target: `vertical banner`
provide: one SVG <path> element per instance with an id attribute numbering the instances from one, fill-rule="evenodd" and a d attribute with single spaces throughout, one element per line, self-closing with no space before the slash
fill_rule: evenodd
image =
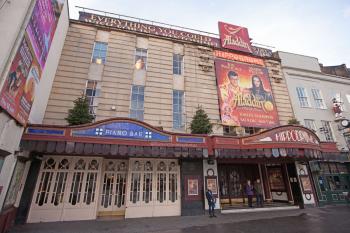
<path id="1" fill-rule="evenodd" d="M 248 127 L 267 128 L 275 127 L 279 125 L 277 110 L 273 97 L 267 69 L 264 67 L 258 66 L 235 62 L 230 62 L 218 59 L 215 59 L 215 65 L 218 87 L 218 91 L 220 104 L 221 120 L 224 125 Z"/>
<path id="2" fill-rule="evenodd" d="M 0 94 L 0 106 L 5 110 L 21 124 L 25 125 L 27 122 L 34 98 L 37 87 L 40 81 L 43 69 L 44 69 L 47 57 L 60 15 L 64 4 L 64 0 L 38 0 L 35 5 L 30 19 L 25 31 L 24 37 L 11 64 L 9 72 L 6 77 L 5 81 Z"/>

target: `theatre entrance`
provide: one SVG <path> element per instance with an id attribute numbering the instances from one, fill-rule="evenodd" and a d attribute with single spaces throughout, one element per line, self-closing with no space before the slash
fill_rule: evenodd
<path id="1" fill-rule="evenodd" d="M 252 183 L 258 179 L 262 180 L 260 176 L 258 164 L 219 164 L 218 166 L 219 180 L 220 198 L 222 206 L 231 205 L 241 205 L 247 203 L 247 199 L 245 193 L 245 187 L 247 180 L 251 180 Z"/>
<path id="2" fill-rule="evenodd" d="M 125 214 L 126 192 L 126 184 L 128 168 L 128 160 L 117 160 L 107 159 L 103 161 L 101 183 L 98 208 L 98 217 L 113 216 L 122 216 Z"/>

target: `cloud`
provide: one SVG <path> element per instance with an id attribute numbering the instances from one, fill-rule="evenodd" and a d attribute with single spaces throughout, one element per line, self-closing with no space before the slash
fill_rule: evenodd
<path id="1" fill-rule="evenodd" d="M 348 6 L 344 9 L 343 14 L 344 18 L 350 18 L 350 6 Z"/>

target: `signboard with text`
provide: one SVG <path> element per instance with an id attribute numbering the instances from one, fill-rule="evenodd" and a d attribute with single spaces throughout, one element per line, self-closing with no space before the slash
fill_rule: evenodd
<path id="1" fill-rule="evenodd" d="M 219 30 L 221 45 L 224 48 L 241 51 L 249 53 L 253 53 L 249 36 L 248 31 L 248 29 L 244 27 L 233 25 L 221 22 L 219 22 Z"/>
<path id="2" fill-rule="evenodd" d="M 262 66 L 265 66 L 263 59 L 250 56 L 243 55 L 231 52 L 227 52 L 218 50 L 214 50 L 214 57 L 218 58 L 222 58 L 224 59 L 237 61 L 247 63 L 254 64 Z"/>
<path id="3" fill-rule="evenodd" d="M 248 127 L 267 128 L 275 127 L 279 125 L 278 114 L 271 88 L 268 72 L 266 68 L 259 66 L 235 62 L 232 62 L 216 59 L 215 62 L 216 75 L 217 79 L 220 108 L 222 124 L 224 125 Z"/>
<path id="4" fill-rule="evenodd" d="M 64 4 L 64 0 L 38 0 L 35 5 L 30 19 L 25 31 L 25 34 L 14 58 L 11 63 L 10 69 L 7 75 L 0 94 L 0 106 L 5 110 L 21 124 L 26 125 L 34 99 L 36 90 L 40 81 L 43 68 L 44 69 L 47 57 L 56 28 L 58 20 Z"/>
<path id="5" fill-rule="evenodd" d="M 92 128 L 72 130 L 72 136 L 99 137 L 111 138 L 128 139 L 142 140 L 151 141 L 160 141 L 171 142 L 171 136 L 164 134 L 138 124 L 130 122 L 111 122 L 113 123 L 108 123 L 92 127 Z"/>
<path id="6" fill-rule="evenodd" d="M 299 143 L 313 145 L 318 146 L 319 144 L 319 140 L 317 136 L 308 129 L 301 127 L 295 128 L 297 127 L 280 127 L 282 128 L 277 128 L 272 130 L 272 131 L 265 132 L 256 136 L 254 136 L 243 139 L 243 143 L 245 144 L 278 143 L 286 144 L 287 143 Z"/>
<path id="7" fill-rule="evenodd" d="M 221 48 L 220 39 L 218 38 L 195 33 L 163 27 L 156 25 L 139 22 L 131 21 L 119 18 L 114 18 L 103 15 L 99 15 L 91 13 L 85 12 L 79 12 L 79 20 L 83 22 L 103 26 L 110 27 L 122 30 L 126 30 L 128 31 L 148 34 L 167 38 L 172 39 L 180 40 L 197 43 L 199 44 L 216 48 Z M 252 54 L 257 56 L 264 57 L 272 57 L 272 50 L 264 48 L 254 46 L 250 46 Z"/>

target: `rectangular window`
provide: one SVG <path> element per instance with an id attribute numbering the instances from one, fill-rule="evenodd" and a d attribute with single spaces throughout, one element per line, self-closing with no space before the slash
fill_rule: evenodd
<path id="1" fill-rule="evenodd" d="M 98 105 L 98 98 L 100 95 L 100 86 L 98 82 L 99 81 L 92 80 L 88 80 L 86 86 L 85 95 L 87 99 L 89 106 L 89 110 L 90 114 L 96 117 L 96 112 Z"/>
<path id="2" fill-rule="evenodd" d="M 173 128 L 176 129 L 184 129 L 185 126 L 184 121 L 184 92 L 182 91 L 177 90 L 173 90 Z"/>
<path id="3" fill-rule="evenodd" d="M 138 70 L 146 70 L 147 66 L 147 49 L 137 48 L 136 47 L 135 56 L 135 69 Z"/>
<path id="4" fill-rule="evenodd" d="M 333 135 L 332 132 L 331 126 L 329 121 L 321 121 L 322 127 L 321 129 L 320 129 L 323 134 L 324 134 L 326 142 L 327 141 L 334 141 Z"/>
<path id="5" fill-rule="evenodd" d="M 324 101 L 321 94 L 320 90 L 316 89 L 311 89 L 312 93 L 315 103 L 316 108 L 324 109 L 326 108 L 324 102 Z"/>
<path id="6" fill-rule="evenodd" d="M 346 94 L 346 97 L 349 104 L 350 104 L 350 95 Z"/>
<path id="7" fill-rule="evenodd" d="M 182 74 L 183 62 L 183 55 L 177 54 L 173 54 L 173 74 L 180 75 Z"/>
<path id="8" fill-rule="evenodd" d="M 98 64 L 105 64 L 106 60 L 107 50 L 107 43 L 103 42 L 95 42 L 93 52 L 92 58 L 92 62 Z"/>
<path id="9" fill-rule="evenodd" d="M 304 120 L 305 126 L 305 127 L 310 129 L 311 130 L 315 132 L 317 131 L 315 123 L 315 121 L 311 119 L 306 119 Z"/>
<path id="10" fill-rule="evenodd" d="M 305 88 L 301 87 L 298 87 L 296 88 L 298 97 L 300 104 L 301 107 L 310 107 L 308 100 L 307 94 Z"/>
<path id="11" fill-rule="evenodd" d="M 131 101 L 130 114 L 130 118 L 136 119 L 142 121 L 144 120 L 144 86 L 140 86 L 134 85 L 132 87 Z"/>

